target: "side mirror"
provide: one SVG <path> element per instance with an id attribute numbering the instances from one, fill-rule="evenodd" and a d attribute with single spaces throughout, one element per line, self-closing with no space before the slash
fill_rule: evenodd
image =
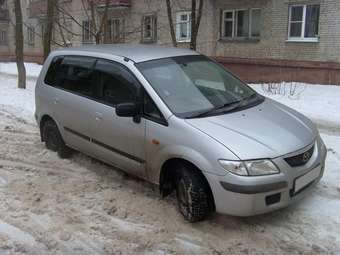
<path id="1" fill-rule="evenodd" d="M 117 104 L 115 110 L 116 108 L 116 115 L 122 117 L 135 117 L 137 114 L 137 107 L 135 103 L 120 103 L 122 104 Z"/>

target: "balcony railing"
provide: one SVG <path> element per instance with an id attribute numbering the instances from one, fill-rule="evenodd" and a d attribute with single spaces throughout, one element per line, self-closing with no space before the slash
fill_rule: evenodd
<path id="1" fill-rule="evenodd" d="M 0 21 L 9 21 L 9 10 L 3 9 L 5 10 L 1 10 L 0 8 Z"/>
<path id="2" fill-rule="evenodd" d="M 34 17 L 45 16 L 47 13 L 47 1 L 45 0 L 39 0 L 37 1 L 31 1 L 29 4 L 29 17 Z"/>
<path id="3" fill-rule="evenodd" d="M 36 0 L 29 3 L 29 15 L 30 17 L 34 17 L 45 16 L 47 13 L 47 1 L 45 0 Z M 131 5 L 131 0 L 109 0 L 109 6 L 110 8 L 121 7 L 130 7 Z M 106 1 L 107 0 L 91 0 L 99 7 L 105 7 Z M 61 0 L 64 1 L 68 1 L 66 0 Z"/>
<path id="4" fill-rule="evenodd" d="M 115 7 L 130 7 L 131 5 L 131 0 L 109 0 L 108 3 L 110 8 Z M 93 0 L 98 6 L 99 7 L 104 7 L 106 4 L 106 0 Z"/>

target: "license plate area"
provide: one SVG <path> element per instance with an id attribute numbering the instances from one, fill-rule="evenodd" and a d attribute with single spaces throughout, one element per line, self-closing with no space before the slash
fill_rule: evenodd
<path id="1" fill-rule="evenodd" d="M 295 195 L 301 191 L 305 188 L 320 176 L 321 172 L 321 165 L 318 166 L 305 174 L 301 176 L 296 178 L 294 182 L 294 186 L 293 193 Z"/>

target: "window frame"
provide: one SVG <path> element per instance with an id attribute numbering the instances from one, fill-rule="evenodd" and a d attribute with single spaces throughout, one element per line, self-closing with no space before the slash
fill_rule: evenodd
<path id="1" fill-rule="evenodd" d="M 121 67 L 127 71 L 133 78 L 135 80 L 136 90 L 136 98 L 134 103 L 136 103 L 137 104 L 140 99 L 140 91 L 142 86 L 137 78 L 129 68 L 122 64 L 116 61 L 108 59 L 102 58 L 95 58 L 96 60 L 92 70 L 93 72 L 97 71 L 95 69 L 96 65 L 99 60 L 108 62 L 112 64 L 117 65 Z M 113 104 L 100 99 L 94 98 L 93 94 L 92 96 L 91 99 L 95 101 L 111 107 L 116 108 L 116 104 Z M 91 92 L 93 93 L 93 91 Z"/>
<path id="2" fill-rule="evenodd" d="M 176 33 L 176 41 L 180 43 L 182 42 L 187 43 L 191 42 L 191 32 L 192 34 L 191 27 L 191 11 L 180 11 L 176 13 L 176 29 L 175 27 Z M 187 25 L 188 32 L 188 36 L 184 38 L 180 37 L 181 31 L 181 24 L 183 24 L 186 23 Z M 183 15 L 187 15 L 188 18 L 187 21 L 181 21 L 181 16 Z"/>
<path id="3" fill-rule="evenodd" d="M 93 91 L 91 91 L 91 96 L 89 96 L 67 89 L 64 88 L 58 85 L 53 85 L 46 83 L 46 78 L 49 70 L 53 61 L 58 58 L 62 58 L 62 62 L 66 57 L 88 58 L 92 58 L 94 60 L 93 64 L 90 69 L 92 74 L 93 74 L 93 70 L 98 58 L 90 56 L 82 55 L 60 55 L 53 57 L 46 72 L 44 79 L 44 81 L 43 81 L 45 85 L 50 86 L 54 88 L 59 89 L 72 94 L 89 99 L 94 100 L 93 95 L 92 97 Z M 93 77 L 91 78 L 93 79 Z M 93 80 L 91 81 L 93 82 Z"/>
<path id="4" fill-rule="evenodd" d="M 3 46 L 7 46 L 8 44 L 7 34 L 8 34 L 6 30 L 0 30 L 0 45 Z"/>
<path id="5" fill-rule="evenodd" d="M 320 27 L 318 29 L 318 35 L 317 35 L 314 37 L 305 37 L 306 24 L 306 20 L 307 6 L 319 5 L 319 9 L 320 7 L 320 4 L 315 4 L 309 3 L 311 4 L 293 4 L 288 6 L 289 10 L 288 17 L 288 29 L 287 42 L 319 42 L 319 37 L 320 39 L 319 33 Z M 292 9 L 295 7 L 303 7 L 303 12 L 301 26 L 301 36 L 299 37 L 294 37 L 290 36 L 291 28 L 292 20 L 291 22 L 292 14 Z M 319 18 L 320 16 L 320 9 L 319 10 Z M 320 20 L 319 21 L 318 20 L 320 26 Z M 292 21 L 295 23 L 297 22 Z"/>
<path id="6" fill-rule="evenodd" d="M 141 95 L 143 103 L 142 104 L 142 116 L 143 118 L 165 126 L 168 126 L 168 123 L 163 114 L 159 109 L 159 108 L 155 102 L 149 94 L 145 89 L 143 86 Z M 161 118 L 157 118 L 149 115 L 145 113 L 145 107 L 144 100 L 147 95 L 153 103 L 155 105 L 161 116 Z"/>
<path id="7" fill-rule="evenodd" d="M 223 10 L 222 13 L 222 21 L 221 38 L 227 39 L 225 38 L 234 38 L 235 30 L 235 14 L 234 10 Z M 232 32 L 231 36 L 225 36 L 224 31 L 225 33 L 225 22 L 227 21 L 232 23 Z M 225 16 L 226 13 L 232 13 L 232 18 L 230 19 L 231 18 L 226 19 Z"/>
<path id="8" fill-rule="evenodd" d="M 250 9 L 249 10 L 249 38 L 250 38 L 254 39 L 253 38 L 257 39 L 261 37 L 261 29 L 262 13 L 262 9 L 260 8 L 252 8 Z M 260 10 L 260 35 L 258 36 L 254 36 L 252 35 L 253 21 L 252 22 L 253 15 L 253 11 L 257 11 L 255 10 Z"/>
<path id="9" fill-rule="evenodd" d="M 109 18 L 107 21 L 107 34 L 103 35 L 105 36 L 109 43 L 122 43 L 124 40 L 125 21 L 124 18 L 116 18 L 112 17 L 114 18 Z M 115 22 L 117 22 L 118 20 L 118 32 L 117 36 L 114 36 L 116 31 L 115 30 Z"/>
<path id="10" fill-rule="evenodd" d="M 157 42 L 157 16 L 154 14 L 150 14 L 148 15 L 144 15 L 142 18 L 142 26 L 141 33 L 142 31 L 141 38 L 141 42 L 144 43 L 153 43 Z M 145 25 L 145 20 L 146 18 L 150 18 L 151 26 L 150 30 L 151 32 L 151 37 L 145 37 L 145 30 L 146 32 Z"/>
<path id="11" fill-rule="evenodd" d="M 27 28 L 27 44 L 31 46 L 34 46 L 35 42 L 35 27 L 31 25 L 28 25 Z"/>
<path id="12" fill-rule="evenodd" d="M 95 61 L 94 62 L 93 66 L 91 67 L 91 71 L 94 72 L 94 69 L 98 60 L 101 60 L 110 62 L 114 64 L 117 64 L 123 68 L 129 73 L 130 73 L 136 82 L 137 93 L 136 100 L 135 104 L 136 103 L 141 100 L 141 89 L 145 89 L 141 83 L 136 76 L 128 67 L 121 63 L 117 61 L 110 59 L 103 58 L 90 56 L 86 55 L 60 55 L 53 57 L 53 58 L 49 64 L 49 66 L 44 76 L 43 84 L 47 86 L 53 87 L 53 88 L 62 90 L 69 93 L 92 100 L 99 103 L 112 107 L 112 108 L 116 108 L 115 105 L 111 104 L 99 99 L 96 99 L 93 95 L 94 90 L 93 92 L 92 90 L 91 96 L 89 96 L 72 91 L 61 87 L 57 85 L 52 85 L 48 83 L 46 83 L 46 78 L 51 66 L 55 59 L 61 58 L 63 59 L 66 57 L 77 57 L 81 58 L 83 57 L 87 58 L 91 58 Z"/>
<path id="13" fill-rule="evenodd" d="M 221 39 L 232 40 L 239 40 L 260 39 L 261 37 L 261 26 L 260 29 L 260 36 L 252 36 L 252 21 L 253 11 L 256 10 L 260 10 L 261 15 L 262 17 L 262 8 L 258 7 L 253 7 L 255 8 L 248 8 L 230 9 L 226 9 L 222 10 L 221 24 L 220 37 Z M 246 11 L 248 14 L 248 31 L 247 36 L 238 36 L 237 33 L 238 22 L 237 19 L 237 15 L 236 13 L 240 11 Z M 225 36 L 224 32 L 225 32 L 225 21 L 232 22 L 232 36 Z M 226 13 L 232 13 L 232 18 L 225 19 L 225 15 Z"/>
<path id="14" fill-rule="evenodd" d="M 92 33 L 92 24 L 91 20 L 87 19 L 88 20 L 83 20 L 82 23 L 82 44 L 93 44 L 94 42 L 94 37 Z M 87 22 L 88 24 L 88 30 L 84 24 L 85 23 Z M 88 38 L 85 38 L 85 33 L 88 33 Z"/>

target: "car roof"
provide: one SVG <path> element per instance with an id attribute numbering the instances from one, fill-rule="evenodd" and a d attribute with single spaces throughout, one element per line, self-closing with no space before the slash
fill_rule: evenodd
<path id="1" fill-rule="evenodd" d="M 137 63 L 151 60 L 170 57 L 190 55 L 198 55 L 200 54 L 192 50 L 182 48 L 168 47 L 159 46 L 151 45 L 144 45 L 110 44 L 106 44 L 104 45 L 93 45 L 78 47 L 63 48 L 59 50 L 65 51 L 80 52 L 87 53 L 85 52 L 111 54 L 117 56 L 125 57 Z"/>

